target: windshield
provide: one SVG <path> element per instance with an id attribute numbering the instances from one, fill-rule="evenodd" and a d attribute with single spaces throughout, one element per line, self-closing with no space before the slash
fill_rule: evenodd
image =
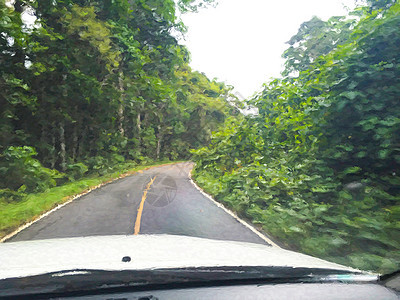
<path id="1" fill-rule="evenodd" d="M 259 272 L 291 277 L 290 268 L 306 271 L 300 276 L 373 273 L 386 274 L 398 271 L 400 264 L 400 63 L 400 3 L 394 0 L 324 1 L 199 0 L 145 0 L 94 1 L 0 0 L 0 235 L 1 279 L 77 270 L 117 271 L 129 270 L 193 268 L 199 272 L 209 267 L 273 267 Z M 128 240 L 106 240 L 110 236 L 128 236 Z M 270 259 L 257 260 L 255 253 L 262 253 Z M 104 237 L 103 242 L 97 239 L 83 241 L 83 237 Z M 252 273 L 252 268 L 243 271 L 244 279 Z M 109 242 L 121 251 L 104 246 Z M 183 237 L 173 242 L 170 235 Z M 229 246 L 212 243 L 230 242 Z M 185 248 L 174 248 L 174 242 Z M 13 261 L 12 254 L 21 259 Z"/>

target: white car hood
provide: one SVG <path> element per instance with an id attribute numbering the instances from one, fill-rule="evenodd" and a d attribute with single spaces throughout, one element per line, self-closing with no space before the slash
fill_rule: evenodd
<path id="1" fill-rule="evenodd" d="M 280 248 L 257 244 L 229 241 L 214 240 L 190 237 L 169 235 L 132 235 L 128 236 L 101 236 L 55 239 L 6 243 L 0 244 L 0 279 L 38 275 L 46 273 L 80 269 L 115 271 L 116 270 L 147 270 L 165 268 L 209 267 L 230 266 L 268 266 L 302 268 L 319 268 L 360 272 L 354 269 L 295 252 L 284 250 Z M 122 258 L 127 256 L 131 257 L 131 262 L 123 262 Z"/>

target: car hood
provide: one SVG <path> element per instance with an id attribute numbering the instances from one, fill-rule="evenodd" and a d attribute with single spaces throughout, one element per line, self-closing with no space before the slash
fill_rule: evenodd
<path id="1" fill-rule="evenodd" d="M 280 267 L 330 269 L 359 273 L 360 271 L 306 255 L 286 250 L 276 247 L 258 244 L 169 235 L 131 235 L 127 236 L 101 236 L 25 241 L 0 244 L 0 279 L 31 276 L 67 270 L 80 270 L 84 269 L 113 271 L 118 270 L 138 270 L 173 269 L 199 267 L 269 266 Z"/>

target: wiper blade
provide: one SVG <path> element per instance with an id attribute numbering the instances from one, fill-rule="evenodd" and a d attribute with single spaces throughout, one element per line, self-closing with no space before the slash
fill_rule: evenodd
<path id="1" fill-rule="evenodd" d="M 210 283 L 217 284 L 223 282 L 254 282 L 271 283 L 344 281 L 348 282 L 377 281 L 378 276 L 357 272 L 342 270 L 311 268 L 275 267 L 264 267 L 245 266 L 241 267 L 202 267 L 144 270 L 105 271 L 101 270 L 69 270 L 20 278 L 11 278 L 0 280 L 0 297 L 9 297 L 24 296 L 36 294 L 48 294 L 84 291 L 89 292 L 95 290 L 100 290 L 113 288 L 136 287 L 173 284 L 202 283 Z"/>

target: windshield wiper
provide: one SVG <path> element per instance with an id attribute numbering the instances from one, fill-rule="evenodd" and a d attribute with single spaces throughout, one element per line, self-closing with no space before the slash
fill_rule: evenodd
<path id="1" fill-rule="evenodd" d="M 377 276 L 363 273 L 332 269 L 277 267 L 259 267 L 246 266 L 242 267 L 202 267 L 143 270 L 106 271 L 100 270 L 68 270 L 20 278 L 11 278 L 0 280 L 0 297 L 25 297 L 29 295 L 36 295 L 64 293 L 97 291 L 107 289 L 140 287 L 161 285 L 198 284 L 223 284 L 229 282 L 228 284 L 257 282 L 266 283 L 329 282 L 340 281 L 352 282 L 369 281 L 377 281 Z"/>

